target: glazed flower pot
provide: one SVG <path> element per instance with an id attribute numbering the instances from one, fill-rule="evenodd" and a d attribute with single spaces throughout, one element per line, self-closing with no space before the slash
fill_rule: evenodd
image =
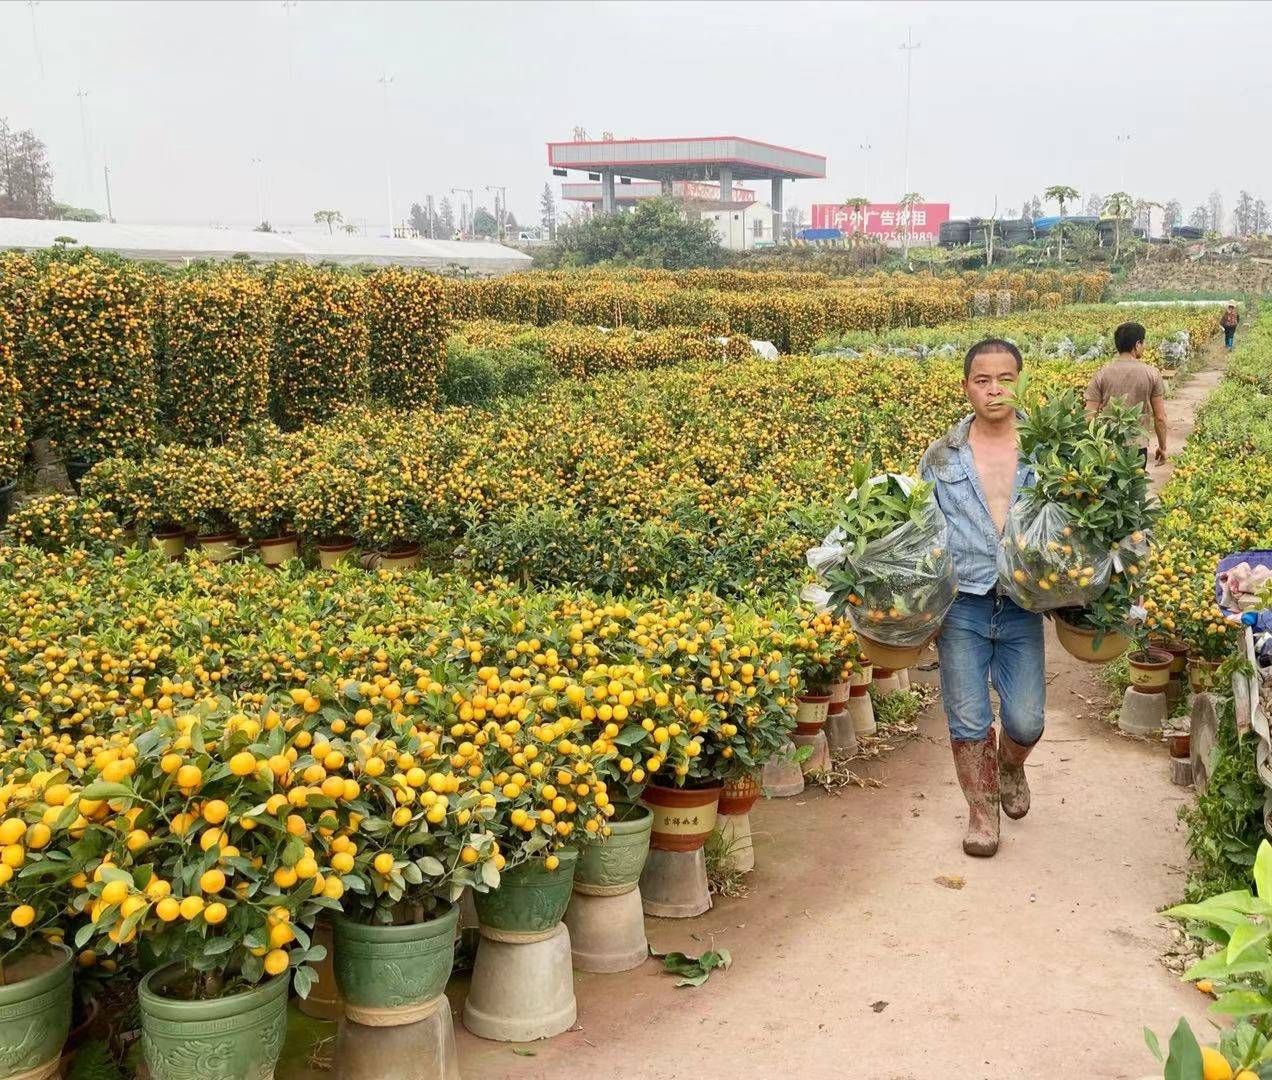
<path id="1" fill-rule="evenodd" d="M 797 697 L 796 728 L 798 734 L 811 736 L 822 730 L 828 718 L 830 695 L 808 693 Z"/>
<path id="2" fill-rule="evenodd" d="M 757 774 L 747 774 L 741 777 L 725 782 L 722 788 L 718 804 L 718 813 L 722 815 L 737 816 L 748 814 L 762 794 L 760 779 Z"/>
<path id="3" fill-rule="evenodd" d="M 1174 659 L 1171 654 L 1163 650 L 1151 648 L 1131 653 L 1128 657 L 1128 662 L 1131 684 L 1141 692 L 1165 694 L 1170 680 L 1170 669 Z"/>
<path id="4" fill-rule="evenodd" d="M 47 953 L 30 954 L 5 966 L 5 981 L 0 986 L 0 1078 L 43 1080 L 58 1075 L 63 1047 L 71 1028 L 73 963 L 74 955 L 66 946 L 56 945 Z"/>
<path id="5" fill-rule="evenodd" d="M 142 979 L 139 990 L 143 1032 L 143 1052 L 152 1080 L 242 1080 L 246 1078 L 271 1079 L 283 1044 L 287 1021 L 286 1005 L 291 973 L 287 971 L 243 992 L 209 1000 L 183 1000 L 164 993 L 183 973 L 179 964 L 157 968 Z"/>
<path id="6" fill-rule="evenodd" d="M 543 859 L 533 858 L 503 873 L 498 888 L 484 893 L 473 893 L 482 935 L 494 940 L 518 943 L 543 940 L 552 934 L 564 915 L 569 902 L 579 855 L 577 849 L 567 848 L 556 852 L 560 862 L 556 870 L 547 870 Z"/>
<path id="7" fill-rule="evenodd" d="M 896 671 L 891 670 L 877 666 L 875 666 L 873 674 L 873 686 L 877 694 L 887 695 L 897 692 L 901 689 L 899 676 Z"/>
<path id="8" fill-rule="evenodd" d="M 341 563 L 351 559 L 355 548 L 355 542 L 351 539 L 344 536 L 320 541 L 316 545 L 321 569 L 331 569 Z"/>
<path id="9" fill-rule="evenodd" d="M 153 544 L 168 558 L 174 560 L 181 559 L 187 548 L 187 532 L 183 529 L 170 529 L 157 532 L 153 535 Z"/>
<path id="10" fill-rule="evenodd" d="M 17 480 L 13 480 L 0 486 L 0 528 L 4 527 L 7 521 L 17 484 Z"/>
<path id="11" fill-rule="evenodd" d="M 859 664 L 851 674 L 849 696 L 854 697 L 866 696 L 873 679 L 873 663 L 866 661 Z"/>
<path id="12" fill-rule="evenodd" d="M 847 706 L 847 701 L 851 691 L 851 683 L 846 681 L 832 684 L 829 688 L 828 718 L 834 717 L 844 712 Z"/>
<path id="13" fill-rule="evenodd" d="M 641 801 L 653 811 L 651 847 L 667 851 L 694 851 L 700 849 L 714 828 L 718 809 L 718 802 L 722 789 L 721 785 L 697 789 L 669 788 L 651 784 L 645 789 Z"/>
<path id="14" fill-rule="evenodd" d="M 200 547 L 212 562 L 219 563 L 228 561 L 234 557 L 238 538 L 232 533 L 219 533 L 198 536 L 197 540 Z"/>
<path id="15" fill-rule="evenodd" d="M 337 914 L 332 916 L 335 979 L 344 1003 L 344 1014 L 356 1023 L 378 1027 L 399 1026 L 415 1022 L 431 1012 L 436 998 L 444 992 L 452 970 L 459 906 L 447 903 L 436 917 L 424 922 L 404 925 L 375 925 L 358 922 Z"/>
<path id="16" fill-rule="evenodd" d="M 1216 680 L 1215 675 L 1222 661 L 1211 661 L 1195 656 L 1188 656 L 1187 667 L 1190 686 L 1194 692 L 1208 691 L 1214 688 Z"/>
<path id="17" fill-rule="evenodd" d="M 1172 655 L 1172 661 L 1170 672 L 1173 678 L 1182 675 L 1186 670 L 1189 651 L 1189 646 L 1184 642 L 1174 639 L 1150 639 L 1149 644 L 1152 648 L 1162 650 Z"/>
<path id="18" fill-rule="evenodd" d="M 420 557 L 420 551 L 418 545 L 402 544 L 393 547 L 379 555 L 377 568 L 397 572 L 403 572 L 414 569 L 419 565 Z"/>
<path id="19" fill-rule="evenodd" d="M 291 559 L 299 558 L 299 548 L 298 539 L 294 533 L 274 538 L 259 540 L 257 545 L 264 563 L 268 566 L 278 566 Z"/>
<path id="20" fill-rule="evenodd" d="M 653 814 L 648 807 L 637 804 L 619 804 L 613 817 L 608 821 L 612 834 L 604 840 L 582 843 L 579 848 L 577 865 L 574 873 L 573 888 L 575 892 L 598 896 L 618 895 L 636 888 L 649 851 Z"/>
<path id="21" fill-rule="evenodd" d="M 928 640 L 919 645 L 902 647 L 886 645 L 861 635 L 862 648 L 867 654 L 871 662 L 891 671 L 912 667 L 918 660 L 923 651 L 927 646 Z"/>
<path id="22" fill-rule="evenodd" d="M 1090 663 L 1106 663 L 1120 656 L 1130 645 L 1129 639 L 1117 632 L 1106 634 L 1098 649 L 1094 645 L 1095 631 L 1088 629 L 1074 626 L 1053 612 L 1053 622 L 1059 642 L 1066 651 L 1077 659 Z"/>

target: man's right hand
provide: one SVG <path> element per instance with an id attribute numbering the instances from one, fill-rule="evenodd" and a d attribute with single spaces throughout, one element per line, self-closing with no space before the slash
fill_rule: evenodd
<path id="1" fill-rule="evenodd" d="M 1156 465 L 1164 465 L 1167 461 L 1167 456 L 1164 446 L 1159 445 L 1155 452 L 1154 460 Z"/>

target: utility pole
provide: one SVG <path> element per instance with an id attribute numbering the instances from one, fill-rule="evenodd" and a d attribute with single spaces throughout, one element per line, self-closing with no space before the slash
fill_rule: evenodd
<path id="1" fill-rule="evenodd" d="M 1127 191 L 1126 182 L 1127 158 L 1129 155 L 1129 145 L 1131 141 L 1131 133 L 1120 133 L 1115 136 L 1115 141 L 1121 148 L 1120 154 L 1121 158 L 1120 167 L 1121 177 L 1120 188 L 1123 192 Z"/>
<path id="2" fill-rule="evenodd" d="M 285 14 L 285 20 L 288 64 L 289 74 L 289 82 L 294 80 L 291 13 L 299 0 L 282 0 L 282 4 Z"/>
<path id="3" fill-rule="evenodd" d="M 870 193 L 869 190 L 869 155 L 873 148 L 869 142 L 859 144 L 858 149 L 863 153 L 864 167 L 864 178 L 862 196 L 868 198 Z"/>
<path id="4" fill-rule="evenodd" d="M 506 186 L 498 185 L 487 185 L 485 189 L 489 192 L 498 192 L 500 196 L 497 213 L 497 229 L 498 239 L 502 242 L 505 237 L 504 221 L 506 214 Z"/>
<path id="5" fill-rule="evenodd" d="M 910 147 L 911 113 L 912 61 L 914 51 L 922 46 L 912 41 L 912 28 L 907 28 L 907 42 L 899 47 L 906 55 L 906 93 L 904 143 L 904 170 L 903 195 L 910 192 Z"/>
<path id="6" fill-rule="evenodd" d="M 474 201 L 473 189 L 455 188 L 451 188 L 451 194 L 467 194 L 469 201 L 469 213 L 468 217 L 470 234 L 473 227 Z"/>
<path id="7" fill-rule="evenodd" d="M 35 14 L 35 8 L 38 6 L 39 0 L 27 0 L 27 5 L 30 16 L 33 46 L 39 68 L 40 78 L 44 79 L 45 71 L 38 37 L 37 24 Z"/>
<path id="8" fill-rule="evenodd" d="M 86 100 L 89 94 L 88 90 L 78 89 L 75 95 L 79 102 L 79 109 L 81 122 L 83 158 L 85 179 L 85 193 L 87 202 L 92 203 L 91 159 L 89 133 L 86 106 Z"/>
<path id="9" fill-rule="evenodd" d="M 427 211 L 428 215 L 428 235 L 429 239 L 434 239 L 434 223 L 435 217 L 434 202 L 434 198 L 430 193 L 426 198 Z"/>
<path id="10" fill-rule="evenodd" d="M 384 113 L 385 159 L 388 208 L 388 235 L 391 240 L 394 236 L 394 215 L 390 151 L 392 135 L 389 106 L 389 86 L 393 81 L 393 76 L 385 72 L 377 79 L 383 88 Z"/>
<path id="11" fill-rule="evenodd" d="M 107 221 L 113 223 L 114 221 L 111 197 L 110 180 L 110 172 L 108 164 L 104 163 L 103 167 L 105 186 L 105 192 L 107 208 Z"/>
<path id="12" fill-rule="evenodd" d="M 262 224 L 266 221 L 265 213 L 263 207 L 263 159 L 257 156 L 251 158 L 251 162 L 254 167 L 256 175 L 257 210 L 258 226 Z"/>

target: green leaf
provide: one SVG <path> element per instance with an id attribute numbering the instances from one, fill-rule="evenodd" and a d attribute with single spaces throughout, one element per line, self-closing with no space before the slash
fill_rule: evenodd
<path id="1" fill-rule="evenodd" d="M 92 800 L 107 800 L 117 798 L 136 797 L 136 793 L 130 784 L 102 781 L 98 780 L 92 783 L 82 791 L 81 798 Z"/>
<path id="2" fill-rule="evenodd" d="M 1253 875 L 1258 896 L 1264 900 L 1272 900 L 1272 846 L 1265 838 L 1259 846 L 1255 862 Z"/>
<path id="3" fill-rule="evenodd" d="M 1265 943 L 1272 931 L 1272 924 L 1265 922 L 1261 924 L 1247 922 L 1235 928 L 1229 940 L 1226 951 L 1226 957 L 1228 964 L 1236 961 L 1246 952 L 1252 948 Z M 1266 947 L 1263 952 L 1266 960 Z"/>
<path id="4" fill-rule="evenodd" d="M 1254 991 L 1242 990 L 1225 993 L 1211 1006 L 1211 1012 L 1236 1018 L 1247 1017 L 1272 1013 L 1272 1001 L 1262 994 Z"/>
<path id="5" fill-rule="evenodd" d="M 1160 1063 L 1164 1061 L 1161 1051 L 1159 1042 L 1154 1032 L 1147 1027 L 1143 1027 L 1143 1034 L 1146 1044 L 1156 1060 Z"/>
<path id="6" fill-rule="evenodd" d="M 1181 1019 L 1170 1040 L 1169 1053 L 1165 1066 L 1164 1080 L 1204 1080 L 1201 1051 L 1196 1039 L 1186 1019 Z"/>
<path id="7" fill-rule="evenodd" d="M 495 865 L 493 860 L 488 860 L 482 864 L 482 879 L 487 887 L 493 889 L 498 887 L 500 882 L 500 871 Z"/>

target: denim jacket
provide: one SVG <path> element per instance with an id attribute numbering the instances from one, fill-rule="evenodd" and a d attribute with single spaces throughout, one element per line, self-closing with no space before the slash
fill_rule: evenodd
<path id="1" fill-rule="evenodd" d="M 946 434 L 931 444 L 921 459 L 919 470 L 921 479 L 935 484 L 936 499 L 948 522 L 951 550 L 957 573 L 959 591 L 975 595 L 985 595 L 997 584 L 997 550 L 1001 537 L 994 523 L 978 476 L 969 442 L 969 429 L 975 415 L 968 415 Z M 1028 461 L 1019 460 L 1012 493 L 1013 506 L 1023 490 L 1032 480 L 1032 468 Z"/>

